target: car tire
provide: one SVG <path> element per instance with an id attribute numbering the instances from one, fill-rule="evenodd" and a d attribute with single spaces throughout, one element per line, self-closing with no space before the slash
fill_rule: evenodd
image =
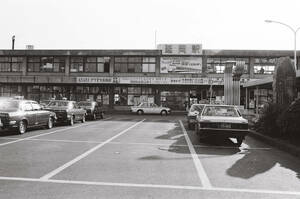
<path id="1" fill-rule="evenodd" d="M 162 110 L 161 113 L 162 116 L 167 116 L 167 111 L 166 110 Z"/>
<path id="2" fill-rule="evenodd" d="M 240 137 L 236 138 L 237 142 L 237 146 L 240 147 L 241 146 L 244 139 L 243 137 Z"/>
<path id="3" fill-rule="evenodd" d="M 51 117 L 49 117 L 46 127 L 48 129 L 49 129 L 53 128 L 54 122 L 53 118 Z"/>
<path id="4" fill-rule="evenodd" d="M 72 115 L 70 119 L 68 122 L 70 126 L 74 125 L 74 117 Z"/>
<path id="5" fill-rule="evenodd" d="M 144 114 L 143 110 L 138 110 L 137 113 L 139 115 L 143 115 Z"/>
<path id="6" fill-rule="evenodd" d="M 82 117 L 81 122 L 84 123 L 85 123 L 86 119 L 85 113 Z"/>
<path id="7" fill-rule="evenodd" d="M 21 120 L 18 125 L 18 133 L 20 134 L 24 134 L 25 133 L 27 129 L 27 125 L 26 121 L 22 120 Z"/>

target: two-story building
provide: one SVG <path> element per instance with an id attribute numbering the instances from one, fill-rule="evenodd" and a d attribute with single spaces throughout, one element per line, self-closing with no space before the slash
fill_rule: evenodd
<path id="1" fill-rule="evenodd" d="M 241 81 L 242 85 L 252 79 L 264 79 L 272 76 L 275 68 L 276 59 L 283 56 L 294 56 L 292 51 L 244 50 L 216 50 L 202 49 L 200 45 L 163 45 L 160 49 L 154 50 L 0 50 L 0 96 L 14 96 L 19 95 L 38 101 L 47 100 L 53 98 L 60 99 L 65 98 L 77 101 L 91 99 L 98 101 L 112 109 L 124 109 L 143 101 L 153 102 L 169 106 L 172 110 L 184 110 L 188 104 L 210 100 L 221 103 L 224 98 L 224 69 L 227 61 L 235 61 L 243 65 L 245 70 Z M 255 99 L 254 92 L 246 92 L 241 85 L 241 104 L 251 105 L 251 99 Z M 177 46 L 176 52 L 172 52 L 173 46 Z"/>

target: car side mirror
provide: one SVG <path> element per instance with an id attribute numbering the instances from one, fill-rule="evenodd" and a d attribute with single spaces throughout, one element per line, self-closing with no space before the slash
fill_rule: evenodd
<path id="1" fill-rule="evenodd" d="M 195 111 L 195 114 L 198 115 L 200 114 L 199 111 Z"/>

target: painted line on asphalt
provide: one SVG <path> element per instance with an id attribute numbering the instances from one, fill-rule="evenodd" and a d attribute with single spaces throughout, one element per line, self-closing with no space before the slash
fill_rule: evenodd
<path id="1" fill-rule="evenodd" d="M 144 119 L 138 122 L 126 129 L 122 131 L 116 135 L 108 139 L 104 142 L 96 146 L 82 154 L 78 156 L 72 160 L 68 162 L 56 169 L 41 177 L 40 179 L 45 180 L 47 180 L 56 175 L 67 168 L 84 158 L 86 157 L 98 149 L 102 147 L 106 144 L 110 142 L 116 138 L 120 136 L 128 131 L 141 123 L 147 119 Z"/>
<path id="2" fill-rule="evenodd" d="M 32 182 L 49 183 L 62 184 L 66 184 L 70 185 L 73 184 L 80 185 L 103 186 L 127 187 L 150 188 L 170 189 L 191 190 L 209 191 L 232 192 L 244 193 L 265 194 L 270 194 L 289 195 L 293 195 L 300 196 L 300 192 L 298 191 L 280 191 L 276 190 L 256 189 L 246 189 L 230 188 L 214 187 L 208 188 L 197 186 L 192 186 L 172 185 L 150 184 L 127 183 L 102 182 L 88 181 L 79 181 L 65 180 L 45 179 L 47 180 L 36 178 L 29 178 L 9 177 L 0 177 L 0 180 L 5 181 L 9 181 Z"/>
<path id="3" fill-rule="evenodd" d="M 75 140 L 55 139 L 42 139 L 36 138 L 38 139 L 32 138 L 34 139 L 27 139 L 30 140 L 35 141 L 54 142 L 74 143 L 86 143 L 99 144 L 105 142 L 103 141 L 99 141 L 79 140 Z M 111 142 L 108 144 L 125 145 L 133 145 L 152 146 L 166 146 L 170 147 L 170 144 L 156 143 L 151 143 L 139 142 L 141 143 L 135 142 Z M 200 148 L 217 149 L 237 149 L 237 147 L 216 146 L 197 145 L 193 145 L 195 149 L 196 148 Z M 240 150 L 271 150 L 272 148 L 255 147 L 251 148 L 245 147 L 239 147 Z M 178 144 L 173 144 L 175 145 L 171 145 L 171 147 L 188 147 L 188 145 Z M 21 138 L 0 138 L 1 141 L 1 139 L 4 140 L 8 139 L 17 140 Z"/>
<path id="4" fill-rule="evenodd" d="M 179 120 L 181 127 L 188 145 L 194 163 L 199 177 L 202 184 L 204 188 L 212 188 L 212 186 L 208 177 L 200 160 L 197 153 L 196 152 L 191 141 L 183 124 L 181 120 Z"/>
<path id="5" fill-rule="evenodd" d="M 60 129 L 46 133 L 41 134 L 37 135 L 24 138 L 18 139 L 13 141 L 2 143 L 1 142 L 0 146 L 3 146 L 19 142 L 26 140 L 28 140 L 43 136 L 53 134 L 55 133 L 64 131 L 76 128 L 83 127 L 89 125 L 93 125 L 96 123 L 85 123 L 87 124 L 83 124 L 76 126 Z M 105 118 L 107 119 L 103 119 L 103 120 L 107 120 L 112 118 Z"/>

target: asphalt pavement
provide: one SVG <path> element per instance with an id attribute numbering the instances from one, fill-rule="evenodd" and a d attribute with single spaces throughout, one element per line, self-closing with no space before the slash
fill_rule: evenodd
<path id="1" fill-rule="evenodd" d="M 52 129 L 32 129 L 27 133 L 20 135 L 10 132 L 0 132 L 0 198 L 13 199 L 79 198 L 140 198 L 211 198 L 215 199 L 224 198 L 236 199 L 245 198 L 300 198 L 300 160 L 286 153 L 248 136 L 241 147 L 237 147 L 234 139 L 211 138 L 200 142 L 192 130 L 188 130 L 184 116 L 176 115 L 165 116 L 151 115 L 112 115 L 103 120 L 91 121 L 84 123 L 77 123 L 73 126 L 65 126 L 59 125 Z"/>

